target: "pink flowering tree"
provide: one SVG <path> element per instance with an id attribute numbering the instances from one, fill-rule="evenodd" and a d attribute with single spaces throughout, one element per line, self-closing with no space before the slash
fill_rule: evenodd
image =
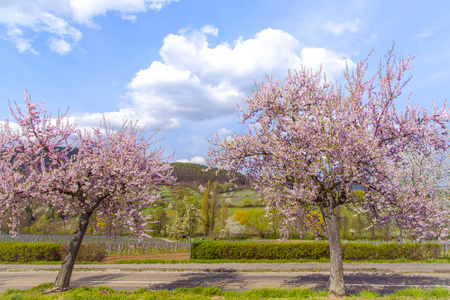
<path id="1" fill-rule="evenodd" d="M 241 122 L 249 124 L 247 133 L 235 134 L 223 140 L 218 139 L 211 141 L 209 165 L 229 170 L 245 172 L 268 205 L 268 209 L 275 208 L 285 216 L 285 227 L 287 231 L 300 223 L 309 222 L 308 214 L 314 210 L 320 210 L 324 220 L 330 248 L 331 273 L 330 278 L 330 296 L 345 296 L 342 256 L 337 219 L 340 206 L 350 204 L 364 212 L 375 225 L 396 224 L 403 234 L 409 232 L 418 239 L 436 236 L 443 238 L 448 235 L 448 229 L 441 226 L 448 216 L 435 196 L 433 185 L 424 185 L 419 181 L 402 185 L 402 171 L 407 163 L 402 154 L 405 149 L 412 147 L 426 156 L 431 146 L 438 151 L 446 148 L 444 138 L 447 133 L 445 122 L 449 121 L 450 113 L 446 108 L 438 109 L 434 106 L 432 113 L 407 104 L 404 112 L 397 111 L 393 103 L 400 97 L 404 86 L 410 79 L 404 79 L 405 72 L 410 68 L 411 58 L 396 61 L 391 49 L 375 74 L 367 77 L 367 59 L 359 64 L 352 73 L 348 70 L 344 73 L 347 83 L 344 89 L 334 83 L 327 81 L 321 71 L 315 72 L 303 68 L 295 72 L 290 72 L 283 85 L 269 78 L 252 93 L 241 110 Z M 358 200 L 353 190 L 358 186 L 364 190 L 364 198 Z"/>
<path id="2" fill-rule="evenodd" d="M 67 218 L 76 218 L 77 222 L 74 234 L 56 280 L 54 289 L 59 290 L 68 288 L 76 257 L 89 224 L 95 227 L 99 220 L 107 233 L 113 234 L 126 230 L 141 238 L 146 236 L 146 218 L 142 213 L 142 209 L 149 207 L 158 196 L 157 190 L 161 184 L 172 184 L 171 168 L 164 157 L 162 148 L 152 149 L 155 142 L 142 136 L 143 132 L 133 123 L 125 122 L 122 128 L 115 130 L 103 122 L 102 127 L 89 130 L 77 130 L 76 126 L 67 122 L 64 114 L 60 114 L 54 119 L 36 103 L 32 103 L 30 98 L 25 94 L 25 111 L 10 106 L 11 113 L 21 130 L 14 131 L 8 121 L 0 129 L 0 170 L 2 179 L 0 189 L 0 217 L 9 216 L 10 233 L 16 234 L 21 213 L 36 199 L 58 211 Z"/>

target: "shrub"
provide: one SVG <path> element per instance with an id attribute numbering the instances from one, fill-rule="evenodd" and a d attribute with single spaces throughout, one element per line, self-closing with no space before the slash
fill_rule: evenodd
<path id="1" fill-rule="evenodd" d="M 192 258 L 201 259 L 296 259 L 301 258 L 314 259 L 318 259 L 322 257 L 329 257 L 328 243 L 324 242 L 320 242 L 312 243 L 308 242 L 300 243 L 276 243 L 234 242 L 217 241 L 209 242 L 194 242 L 192 245 Z"/>
<path id="2" fill-rule="evenodd" d="M 99 262 L 103 260 L 107 254 L 107 253 L 106 249 L 98 245 L 94 244 L 82 244 L 79 251 L 77 256 L 76 261 L 97 262 Z M 61 248 L 60 255 L 63 259 L 64 258 L 69 246 L 64 244 Z"/>
<path id="3" fill-rule="evenodd" d="M 0 242 L 0 261 L 5 262 L 21 262 L 44 261 L 60 261 L 63 259 L 68 248 L 68 245 L 64 245 L 57 243 L 29 243 L 7 242 Z M 94 244 L 82 244 L 77 256 L 77 261 L 90 261 L 90 262 L 103 260 L 106 255 L 106 249 Z"/>
<path id="4" fill-rule="evenodd" d="M 305 242 L 281 243 L 271 242 L 267 243 L 245 242 L 211 241 L 197 241 L 192 244 L 192 258 L 197 259 L 312 259 L 317 260 L 323 258 L 329 258 L 329 247 L 327 242 Z M 438 258 L 442 247 L 438 244 L 420 244 L 406 243 L 401 245 L 394 243 L 377 245 L 365 243 L 342 243 L 343 258 L 347 260 L 405 259 L 414 260 L 425 260 L 429 258 Z"/>
<path id="5" fill-rule="evenodd" d="M 400 245 L 396 243 L 375 245 L 368 243 L 345 243 L 343 246 L 343 258 L 349 260 L 358 260 L 395 259 L 424 260 L 431 258 L 437 258 L 440 256 L 441 248 L 440 244 L 423 244 L 405 243 Z"/>
<path id="6" fill-rule="evenodd" d="M 62 245 L 53 243 L 27 243 L 5 242 L 0 242 L 0 261 L 7 262 L 19 262 L 42 261 L 60 261 L 61 259 L 60 251 Z"/>

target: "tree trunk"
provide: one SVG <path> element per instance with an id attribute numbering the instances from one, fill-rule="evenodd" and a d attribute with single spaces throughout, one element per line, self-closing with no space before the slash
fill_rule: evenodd
<path id="1" fill-rule="evenodd" d="M 189 259 L 191 259 L 191 238 L 190 233 L 188 233 L 189 247 Z"/>
<path id="2" fill-rule="evenodd" d="M 82 214 L 79 220 L 78 225 L 74 233 L 63 261 L 59 272 L 56 278 L 53 290 L 64 290 L 69 288 L 69 284 L 76 258 L 79 250 L 82 243 L 83 238 L 85 234 L 89 224 L 90 214 Z"/>
<path id="3" fill-rule="evenodd" d="M 326 226 L 329 244 L 330 252 L 330 263 L 331 265 L 329 295 L 331 297 L 340 297 L 345 296 L 345 287 L 343 269 L 343 263 L 342 250 L 340 242 L 339 231 L 337 222 L 337 218 L 332 207 L 328 206 L 321 206 L 321 210 L 323 217 Z"/>

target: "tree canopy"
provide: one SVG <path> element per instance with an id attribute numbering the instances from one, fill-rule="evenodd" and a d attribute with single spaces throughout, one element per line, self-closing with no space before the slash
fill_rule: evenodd
<path id="1" fill-rule="evenodd" d="M 64 114 L 60 114 L 54 119 L 37 103 L 33 103 L 26 93 L 24 113 L 16 104 L 15 109 L 10 105 L 11 114 L 21 129 L 13 131 L 8 121 L 0 129 L 0 170 L 1 178 L 0 195 L 0 217 L 10 216 L 11 233 L 15 233 L 21 214 L 36 200 L 58 211 L 66 217 L 76 217 L 77 226 L 59 274 L 55 283 L 55 288 L 67 288 L 76 256 L 89 223 L 96 227 L 98 219 L 109 228 L 103 232 L 114 234 L 126 230 L 140 237 L 146 236 L 146 223 L 147 217 L 143 215 L 142 209 L 150 206 L 158 197 L 157 189 L 159 185 L 172 183 L 171 168 L 164 157 L 162 148 L 153 149 L 155 142 L 142 136 L 143 131 L 132 123 L 126 121 L 121 129 L 115 130 L 103 121 L 100 127 L 84 130 L 77 129 L 75 125 L 69 123 Z M 78 151 L 72 151 L 75 146 Z"/>
<path id="2" fill-rule="evenodd" d="M 402 155 L 405 149 L 413 147 L 426 155 L 430 146 L 438 151 L 447 148 L 444 138 L 447 133 L 446 124 L 450 116 L 448 108 L 437 109 L 434 103 L 432 113 L 409 104 L 409 98 L 404 112 L 395 109 L 394 103 L 401 95 L 404 87 L 410 78 L 404 78 L 406 70 L 410 69 L 411 58 L 396 60 L 391 48 L 375 74 L 367 76 L 368 59 L 359 63 L 354 71 L 347 70 L 344 74 L 347 83 L 344 88 L 327 80 L 320 70 L 315 72 L 305 68 L 290 72 L 283 85 L 269 77 L 245 100 L 240 121 L 248 124 L 248 132 L 236 134 L 226 139 L 211 141 L 209 165 L 236 172 L 243 171 L 268 204 L 268 208 L 275 208 L 285 216 L 286 231 L 307 219 L 308 214 L 319 207 L 324 219 L 330 244 L 331 262 L 330 293 L 338 296 L 345 295 L 341 250 L 335 209 L 344 204 L 351 203 L 365 212 L 373 222 L 379 225 L 394 222 L 403 232 L 409 231 L 418 239 L 434 236 L 445 238 L 448 234 L 448 228 L 441 227 L 448 216 L 436 199 L 432 185 L 425 185 L 420 182 L 403 184 L 401 171 L 408 162 Z M 354 192 L 354 186 L 360 186 L 365 191 L 363 199 L 358 200 Z"/>

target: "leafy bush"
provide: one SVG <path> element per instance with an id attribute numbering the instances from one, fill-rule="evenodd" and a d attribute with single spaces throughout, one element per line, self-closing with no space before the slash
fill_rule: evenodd
<path id="1" fill-rule="evenodd" d="M 412 260 L 425 260 L 431 258 L 439 258 L 441 251 L 441 246 L 438 244 L 423 244 L 405 243 L 400 245 L 396 243 L 375 245 L 367 243 L 347 243 L 343 245 L 343 258 L 349 260 L 365 260 L 388 259 L 400 259 L 402 258 Z"/>
<path id="2" fill-rule="evenodd" d="M 2 242 L 0 245 L 0 261 L 7 262 L 19 262 L 42 261 L 57 261 L 61 260 L 60 250 L 62 245 L 53 243 L 26 243 L 6 242 Z"/>
<path id="3" fill-rule="evenodd" d="M 76 261 L 97 262 L 99 262 L 103 260 L 107 254 L 107 250 L 105 248 L 95 244 L 82 244 L 79 251 L 77 256 Z M 68 249 L 68 245 L 63 245 L 61 248 L 60 254 L 63 259 Z"/>
<path id="4" fill-rule="evenodd" d="M 323 258 L 329 258 L 329 247 L 327 242 L 294 242 L 284 243 L 270 242 L 266 243 L 248 242 L 205 241 L 197 241 L 192 244 L 192 258 L 197 259 L 312 259 L 317 260 Z M 343 253 L 343 258 L 347 260 L 364 260 L 387 259 L 394 259 L 425 260 L 431 258 L 438 258 L 442 247 L 438 244 L 417 244 L 407 243 L 399 245 L 395 243 L 378 245 L 363 243 L 342 243 Z"/>
<path id="5" fill-rule="evenodd" d="M 0 242 L 0 261 L 5 262 L 20 262 L 43 261 L 60 261 L 63 259 L 68 248 L 68 245 L 64 245 L 57 243 L 28 243 L 6 242 Z M 82 244 L 77 256 L 77 261 L 101 261 L 107 254 L 104 248 L 94 244 Z"/>
<path id="6" fill-rule="evenodd" d="M 318 259 L 322 257 L 329 257 L 328 243 L 324 242 L 317 242 L 313 243 L 309 242 L 297 243 L 276 243 L 278 242 L 268 243 L 242 242 L 209 241 L 207 242 L 194 242 L 192 245 L 192 258 L 199 259 L 296 259 L 301 258 L 314 259 Z"/>

